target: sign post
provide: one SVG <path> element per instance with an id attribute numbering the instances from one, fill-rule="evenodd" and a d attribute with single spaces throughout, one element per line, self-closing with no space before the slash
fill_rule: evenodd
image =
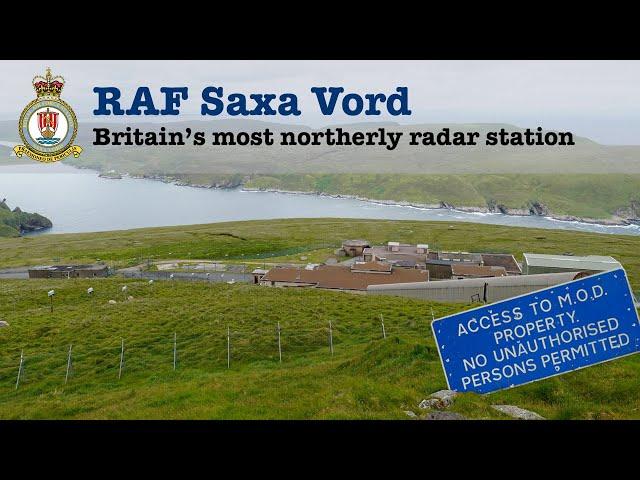
<path id="1" fill-rule="evenodd" d="M 119 367 L 118 378 L 119 379 L 121 378 L 124 361 L 124 339 L 122 339 L 121 344 L 121 351 Z"/>
<path id="2" fill-rule="evenodd" d="M 334 354 L 333 341 L 333 336 L 332 323 L 333 322 L 329 321 L 329 337 L 330 351 L 332 356 Z"/>
<path id="3" fill-rule="evenodd" d="M 282 358 L 281 339 L 281 335 L 280 322 L 278 322 L 277 325 L 278 342 L 279 358 L 279 362 L 282 363 Z"/>
<path id="4" fill-rule="evenodd" d="M 16 380 L 15 389 L 17 390 L 18 388 L 23 369 L 24 358 L 23 351 L 22 349 L 21 351 L 20 360 L 17 378 Z"/>
<path id="5" fill-rule="evenodd" d="M 597 274 L 432 321 L 432 328 L 449 388 L 461 392 L 488 393 L 536 381 L 636 353 L 640 351 L 640 328 L 631 290 L 625 271 L 619 269 Z"/>
<path id="6" fill-rule="evenodd" d="M 177 354 L 177 334 L 178 333 L 174 332 L 173 349 L 173 368 L 174 372 L 176 370 Z"/>
<path id="7" fill-rule="evenodd" d="M 48 295 L 50 302 L 50 313 L 53 313 L 53 296 L 55 295 L 55 291 L 54 290 L 50 290 L 49 292 L 48 290 Z"/>
<path id="8" fill-rule="evenodd" d="M 72 343 L 69 347 L 67 362 L 67 366 L 66 370 L 65 381 L 64 383 L 67 384 L 70 373 L 72 366 Z"/>
<path id="9" fill-rule="evenodd" d="M 229 370 L 230 366 L 230 328 L 228 325 L 227 332 L 227 367 Z"/>

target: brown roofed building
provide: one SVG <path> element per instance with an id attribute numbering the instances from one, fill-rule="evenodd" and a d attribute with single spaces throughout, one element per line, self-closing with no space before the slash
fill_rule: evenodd
<path id="1" fill-rule="evenodd" d="M 294 268 L 288 267 L 271 269 L 260 281 L 261 285 L 281 287 L 304 287 L 356 291 L 365 291 L 369 285 L 390 284 L 416 282 L 426 282 L 430 279 L 428 272 L 415 269 L 407 269 L 388 267 L 384 267 L 376 261 L 374 266 L 364 263 L 356 264 L 351 267 L 332 265 L 321 265 L 310 269 L 304 268 Z"/>
<path id="2" fill-rule="evenodd" d="M 522 274 L 522 270 L 513 255 L 509 254 L 487 254 L 483 253 L 481 255 L 484 266 L 500 266 L 505 268 L 507 274 L 512 275 L 518 275 Z"/>
<path id="3" fill-rule="evenodd" d="M 506 276 L 507 273 L 504 267 L 498 266 L 484 266 L 472 265 L 464 263 L 453 263 L 451 266 L 452 279 L 474 278 L 497 277 Z"/>
<path id="4" fill-rule="evenodd" d="M 452 277 L 452 262 L 433 259 L 428 259 L 425 264 L 425 268 L 429 273 L 429 277 L 431 281 L 436 280 L 450 280 Z"/>

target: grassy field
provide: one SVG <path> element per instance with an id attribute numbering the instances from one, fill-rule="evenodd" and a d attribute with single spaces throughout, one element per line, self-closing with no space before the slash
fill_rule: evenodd
<path id="1" fill-rule="evenodd" d="M 431 392 L 447 387 L 430 329 L 431 308 L 437 318 L 469 307 L 398 298 L 310 290 L 296 291 L 245 285 L 210 284 L 198 282 L 148 282 L 112 278 L 87 280 L 0 280 L 0 319 L 10 323 L 0 331 L 0 418 L 182 418 L 405 419 L 404 409 L 420 413 L 417 404 Z M 146 258 L 174 258 L 250 260 L 324 256 L 346 238 L 365 238 L 377 243 L 393 240 L 430 243 L 434 248 L 508 252 L 572 252 L 576 254 L 611 254 L 623 263 L 636 290 L 640 287 L 640 238 L 459 223 L 323 219 L 240 222 L 87 234 L 51 235 L 0 240 L 0 264 L 7 266 L 65 261 L 74 262 L 102 260 L 117 265 L 135 264 Z M 487 396 L 463 394 L 451 409 L 471 418 L 507 418 L 490 408 L 495 403 L 516 404 L 550 418 L 615 419 L 640 417 L 639 375 L 640 359 L 637 355 Z M 73 344 L 73 376 L 64 384 L 68 345 Z M 21 350 L 25 356 L 24 375 L 17 391 L 15 384 Z M 283 362 L 278 361 L 276 323 L 281 323 Z M 226 369 L 227 326 L 231 333 L 231 369 Z M 121 339 L 125 340 L 125 367 L 118 380 Z M 335 355 L 329 354 L 328 321 L 333 324 Z M 173 370 L 173 334 L 177 334 L 177 371 Z M 50 314 L 47 291 L 55 288 L 54 312 Z M 382 339 L 378 315 L 384 315 L 387 339 Z M 85 293 L 88 287 L 96 289 L 93 297 Z"/>
<path id="2" fill-rule="evenodd" d="M 435 249 L 514 253 L 521 260 L 523 252 L 611 255 L 623 263 L 636 290 L 640 288 L 640 236 L 610 235 L 556 230 L 523 228 L 456 222 L 434 222 L 379 220 L 325 219 L 286 219 L 138 229 L 124 231 L 78 234 L 64 234 L 0 239 L 0 268 L 5 267 L 70 262 L 76 263 L 102 261 L 118 266 L 128 266 L 142 263 L 147 260 L 195 259 L 253 261 L 260 259 L 267 261 L 285 258 L 293 261 L 311 250 L 314 259 L 318 259 L 317 250 L 327 254 L 341 245 L 342 239 L 363 238 L 375 243 L 398 241 L 409 243 L 426 243 Z"/>
<path id="3" fill-rule="evenodd" d="M 213 285 L 196 282 L 147 282 L 104 279 L 100 280 L 73 280 L 3 281 L 0 285 L 0 316 L 11 325 L 0 330 L 0 418 L 33 418 L 122 419 L 126 418 L 323 419 L 407 419 L 404 409 L 420 413 L 416 405 L 432 391 L 447 387 L 430 330 L 431 307 L 437 318 L 468 307 L 423 302 L 392 297 L 371 297 L 334 292 L 281 290 L 247 285 Z M 549 418 L 640 418 L 640 398 L 637 394 L 640 357 L 634 356 L 487 396 L 464 394 L 451 409 L 471 418 L 507 418 L 489 408 L 492 403 L 510 403 L 536 411 Z M 73 344 L 73 374 L 64 385 L 68 345 Z M 15 385 L 21 349 L 25 354 L 24 374 L 17 390 Z M 226 326 L 231 330 L 231 369 L 226 368 Z M 281 323 L 283 360 L 279 364 L 276 331 L 277 321 Z M 125 368 L 118 379 L 121 339 L 125 340 Z M 328 321 L 332 320 L 335 354 L 331 356 L 328 344 Z M 47 290 L 56 289 L 53 315 L 49 311 Z M 173 334 L 177 333 L 177 369 L 173 371 Z M 378 315 L 383 314 L 388 338 L 382 339 Z M 126 284 L 133 299 L 125 300 L 120 287 Z M 85 294 L 89 285 L 96 289 L 93 297 Z"/>

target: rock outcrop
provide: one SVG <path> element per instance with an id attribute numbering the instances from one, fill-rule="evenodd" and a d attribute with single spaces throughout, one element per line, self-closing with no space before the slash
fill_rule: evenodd
<path id="1" fill-rule="evenodd" d="M 529 203 L 528 207 L 530 215 L 541 216 L 547 216 L 549 215 L 549 211 L 545 204 L 541 204 L 543 203 L 536 201 L 534 201 Z"/>
<path id="2" fill-rule="evenodd" d="M 629 205 L 620 208 L 615 211 L 615 216 L 619 217 L 628 221 L 631 223 L 640 224 L 640 200 L 634 200 L 636 199 L 630 201 Z"/>
<path id="3" fill-rule="evenodd" d="M 429 409 L 433 408 L 442 410 L 450 407 L 453 403 L 455 398 L 458 394 L 457 392 L 450 390 L 441 390 L 431 394 L 429 398 L 421 401 L 418 407 L 422 409 Z"/>
<path id="4" fill-rule="evenodd" d="M 492 408 L 504 414 L 516 419 L 525 420 L 544 420 L 544 417 L 536 413 L 516 406 L 510 405 L 492 405 Z"/>
<path id="5" fill-rule="evenodd" d="M 19 228 L 21 233 L 35 231 L 43 229 L 51 228 L 53 225 L 51 221 L 47 218 L 37 213 L 29 213 L 19 212 Z"/>
<path id="6" fill-rule="evenodd" d="M 19 207 L 15 207 L 12 211 L 8 206 L 4 198 L 0 204 L 0 236 L 17 236 L 23 233 L 31 232 L 44 229 L 51 228 L 52 224 L 51 220 L 37 213 L 30 213 L 22 211 Z"/>

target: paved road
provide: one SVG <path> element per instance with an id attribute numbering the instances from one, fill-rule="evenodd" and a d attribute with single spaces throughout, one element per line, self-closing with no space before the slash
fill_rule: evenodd
<path id="1" fill-rule="evenodd" d="M 28 269 L 25 267 L 18 267 L 15 268 L 0 269 L 0 279 L 24 279 L 28 278 Z"/>

